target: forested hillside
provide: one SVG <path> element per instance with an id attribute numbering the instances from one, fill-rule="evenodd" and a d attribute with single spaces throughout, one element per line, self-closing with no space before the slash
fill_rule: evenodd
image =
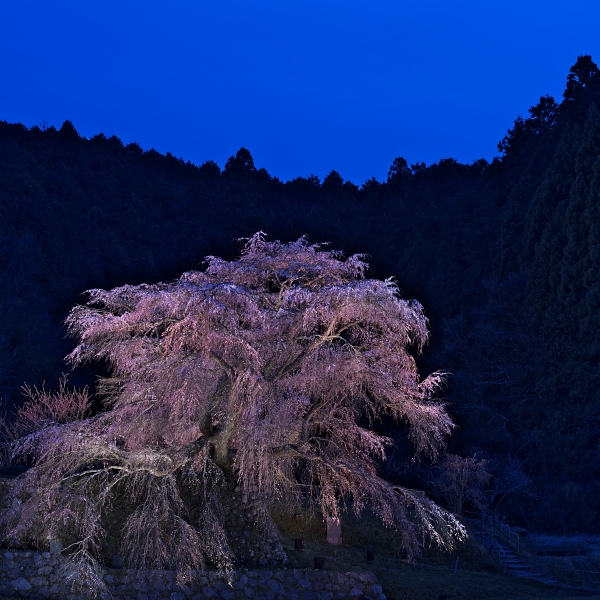
<path id="1" fill-rule="evenodd" d="M 572 66 L 562 101 L 543 95 L 526 118 L 519 117 L 499 146 L 500 155 L 491 164 L 483 159 L 467 166 L 449 158 L 428 166 L 395 159 L 385 183 L 369 180 L 359 188 L 333 171 L 321 182 L 317 176 L 284 182 L 255 167 L 250 152 L 242 147 L 221 169 L 212 161 L 199 166 L 99 134 L 90 139 L 81 138 L 69 120 L 58 130 L 0 122 L 0 393 L 6 411 L 20 401 L 22 383 L 54 385 L 66 367 L 63 358 L 75 345 L 64 337 L 63 319 L 85 289 L 173 279 L 186 270 L 199 269 L 206 254 L 233 258 L 239 245 L 234 240 L 264 229 L 271 239 L 293 240 L 307 233 L 311 242 L 328 241 L 345 253 L 367 252 L 376 277 L 395 276 L 404 295 L 420 300 L 430 321 L 432 340 L 420 362 L 423 372 L 442 368 L 452 373 L 447 389 L 450 411 L 459 426 L 450 443 L 451 451 L 466 455 L 476 446 L 491 456 L 519 458 L 534 482 L 532 493 L 504 507 L 530 527 L 584 531 L 600 521 L 597 500 L 600 490 L 600 332 L 600 72 L 589 56 L 583 56 Z M 71 383 L 94 382 L 94 370 L 73 372 Z"/>

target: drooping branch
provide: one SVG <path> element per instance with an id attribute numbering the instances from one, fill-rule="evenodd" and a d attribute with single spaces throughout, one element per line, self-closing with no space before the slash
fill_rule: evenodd
<path id="1" fill-rule="evenodd" d="M 35 463 L 14 492 L 23 502 L 6 522 L 10 535 L 32 531 L 33 515 L 49 514 L 52 524 L 69 522 L 81 538 L 83 557 L 93 556 L 102 534 L 85 527 L 83 506 L 93 506 L 99 515 L 109 514 L 112 495 L 125 492 L 132 505 L 121 544 L 132 565 L 149 567 L 169 563 L 184 569 L 207 556 L 230 565 L 215 489 L 221 480 L 236 479 L 246 493 L 259 491 L 261 498 L 299 497 L 303 489 L 311 489 L 325 514 L 338 514 L 343 500 L 352 498 L 355 511 L 369 503 L 387 525 L 397 527 L 414 554 L 421 543 L 417 532 L 424 527 L 432 540 L 448 547 L 465 533 L 446 513 L 415 492 L 397 489 L 377 476 L 376 460 L 383 460 L 389 440 L 370 430 L 370 424 L 385 414 L 408 426 L 415 451 L 436 455 L 453 426 L 442 401 L 434 399 L 444 377 L 440 372 L 421 380 L 409 349 L 420 350 L 428 339 L 427 320 L 419 303 L 402 299 L 394 281 L 366 279 L 367 264 L 361 255 L 348 257 L 302 238 L 292 243 L 268 242 L 260 232 L 249 239 L 235 262 L 208 256 L 205 271 L 192 271 L 169 283 L 90 290 L 88 305 L 73 308 L 65 323 L 78 344 L 67 359 L 74 366 L 96 360 L 106 361 L 112 374 L 98 386 L 105 395 L 105 411 L 91 418 L 85 413 L 65 422 L 55 417 L 15 441 L 14 451 Z M 200 515 L 193 523 L 183 498 L 193 497 Z M 421 526 L 408 516 L 409 509 L 422 517 Z M 140 543 L 144 547 L 136 557 L 134 550 Z"/>

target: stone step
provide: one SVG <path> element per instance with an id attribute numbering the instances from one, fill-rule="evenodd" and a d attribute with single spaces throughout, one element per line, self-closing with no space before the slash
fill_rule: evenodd
<path id="1" fill-rule="evenodd" d="M 492 548 L 492 554 L 499 559 L 501 563 L 505 563 L 506 571 L 514 576 L 536 580 L 548 584 L 555 584 L 557 581 L 550 577 L 543 576 L 539 573 L 535 573 L 531 571 L 531 567 L 528 563 L 524 562 L 520 556 L 515 553 L 512 547 L 508 546 L 494 538 L 496 542 Z M 483 532 L 486 534 L 483 539 L 486 546 L 489 548 L 489 533 Z M 474 532 L 476 536 L 481 536 L 481 530 Z"/>
<path id="2" fill-rule="evenodd" d="M 512 548 L 500 541 L 497 536 L 485 530 L 483 532 L 483 543 L 489 550 L 490 546 L 490 535 L 494 537 L 495 542 L 492 548 L 492 554 L 502 562 L 506 563 L 506 567 L 507 573 L 516 576 L 534 580 L 549 585 L 554 585 L 571 589 L 573 586 L 559 582 L 553 577 L 531 571 L 532 567 L 527 562 L 523 562 L 520 556 L 515 554 Z M 474 537 L 481 539 L 482 532 L 480 528 L 474 531 Z M 474 523 L 475 526 L 481 527 L 481 524 Z M 503 552 L 497 552 L 499 546 Z M 503 558 L 507 558 L 504 562 Z"/>

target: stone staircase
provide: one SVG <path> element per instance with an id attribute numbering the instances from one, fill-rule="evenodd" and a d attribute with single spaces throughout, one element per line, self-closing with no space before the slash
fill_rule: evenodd
<path id="1" fill-rule="evenodd" d="M 511 526 L 503 522 L 496 516 L 489 515 L 476 517 L 477 513 L 470 513 L 474 516 L 463 516 L 470 525 L 474 535 L 484 547 L 500 564 L 505 572 L 517 577 L 528 578 L 558 588 L 566 590 L 582 590 L 594 593 L 600 593 L 599 577 L 590 580 L 589 575 L 595 576 L 600 574 L 598 570 L 586 571 L 571 569 L 561 570 L 556 564 L 550 565 L 541 557 L 533 555 L 528 552 L 522 552 L 522 535 L 525 530 Z M 575 573 L 582 577 L 580 586 Z M 586 582 L 586 573 L 589 578 Z M 564 571 L 568 571 L 567 577 Z"/>
<path id="2" fill-rule="evenodd" d="M 518 577 L 530 578 L 545 584 L 558 584 L 557 580 L 553 578 L 534 571 L 529 561 L 514 550 L 512 546 L 498 538 L 492 531 L 482 530 L 480 522 L 479 524 L 479 530 L 474 530 L 474 535 L 480 539 L 484 547 L 488 548 L 491 554 L 496 557 L 506 572 Z"/>

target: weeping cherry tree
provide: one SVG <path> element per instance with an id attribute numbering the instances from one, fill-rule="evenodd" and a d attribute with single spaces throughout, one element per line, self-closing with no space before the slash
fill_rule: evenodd
<path id="1" fill-rule="evenodd" d="M 435 398 L 444 376 L 438 372 L 420 380 L 411 351 L 419 352 L 428 339 L 427 321 L 420 303 L 401 299 L 394 281 L 366 279 L 367 264 L 361 254 L 348 257 L 302 238 L 292 243 L 268 242 L 261 231 L 247 240 L 237 261 L 208 257 L 205 270 L 188 272 L 170 283 L 89 290 L 86 305 L 73 307 L 65 323 L 78 344 L 67 360 L 73 366 L 105 360 L 112 374 L 99 382 L 105 410 L 91 416 L 70 408 L 71 420 L 38 407 L 39 399 L 32 391 L 27 409 L 38 415 L 15 435 L 11 447 L 13 461 L 26 456 L 32 465 L 13 488 L 14 502 L 2 515 L 6 538 L 33 536 L 51 538 L 66 528 L 72 533 L 71 557 L 88 579 L 95 577 L 106 523 L 117 495 L 131 503 L 120 546 L 130 566 L 138 568 L 175 568 L 184 573 L 208 561 L 220 567 L 232 566 L 236 558 L 223 527 L 217 491 L 226 481 L 234 481 L 244 492 L 268 501 L 293 502 L 309 499 L 325 516 L 337 516 L 349 507 L 359 514 L 368 504 L 385 525 L 399 530 L 408 555 L 414 557 L 426 543 L 448 548 L 466 536 L 464 527 L 420 492 L 390 484 L 377 475 L 391 440 L 374 432 L 371 424 L 385 414 L 408 427 L 415 452 L 435 457 L 453 426 L 443 403 Z"/>

